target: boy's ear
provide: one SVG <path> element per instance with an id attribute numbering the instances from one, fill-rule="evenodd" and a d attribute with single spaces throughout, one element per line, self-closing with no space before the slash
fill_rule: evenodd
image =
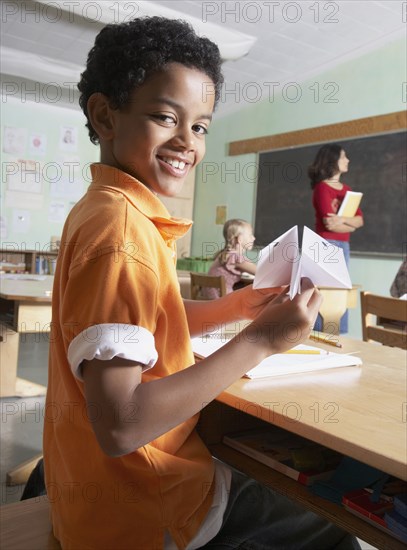
<path id="1" fill-rule="evenodd" d="M 112 139 L 114 132 L 114 127 L 112 109 L 109 104 L 109 99 L 103 94 L 98 92 L 91 95 L 88 100 L 87 106 L 88 116 L 91 124 L 98 136 L 100 140 L 108 140 Z"/>

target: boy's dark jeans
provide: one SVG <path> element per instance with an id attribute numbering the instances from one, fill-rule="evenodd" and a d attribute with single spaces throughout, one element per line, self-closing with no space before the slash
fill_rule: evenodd
<path id="1" fill-rule="evenodd" d="M 41 458 L 38 462 L 34 469 L 31 473 L 24 489 L 21 499 L 22 500 L 44 495 L 46 494 L 44 471 L 43 459 Z"/>
<path id="2" fill-rule="evenodd" d="M 301 508 L 295 503 L 286 497 L 276 493 L 271 489 L 262 485 L 238 472 L 233 471 L 231 490 L 221 530 L 214 538 L 202 548 L 216 550 L 228 550 L 232 549 L 251 550 L 360 550 L 360 546 L 355 538 L 338 527 L 315 514 Z"/>

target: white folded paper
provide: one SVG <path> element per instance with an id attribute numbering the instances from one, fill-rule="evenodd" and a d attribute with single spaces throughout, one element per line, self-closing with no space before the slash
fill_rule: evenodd
<path id="1" fill-rule="evenodd" d="M 301 290 L 300 283 L 302 277 L 307 277 L 317 286 L 350 289 L 352 285 L 342 249 L 330 243 L 305 226 L 303 234 L 302 244 L 300 248 L 298 236 L 298 227 L 295 226 L 261 250 L 253 284 L 253 289 L 259 289 L 285 285 L 290 285 L 289 294 L 291 300 Z"/>

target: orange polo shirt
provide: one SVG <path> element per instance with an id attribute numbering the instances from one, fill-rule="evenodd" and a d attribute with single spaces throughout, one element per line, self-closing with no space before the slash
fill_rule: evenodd
<path id="1" fill-rule="evenodd" d="M 184 548 L 197 532 L 211 505 L 214 468 L 212 457 L 195 431 L 197 415 L 145 446 L 125 456 L 114 458 L 108 456 L 100 449 L 88 418 L 88 413 L 97 414 L 97 403 L 86 405 L 80 367 L 83 359 L 109 359 L 118 355 L 144 364 L 143 381 L 172 374 L 194 363 L 186 317 L 175 269 L 175 240 L 189 229 L 192 222 L 171 218 L 160 200 L 145 186 L 124 172 L 102 164 L 93 164 L 92 169 L 93 180 L 86 194 L 73 208 L 65 224 L 55 276 L 52 305 L 53 312 L 50 345 L 49 378 L 45 412 L 44 439 L 44 459 L 47 491 L 51 504 L 54 532 L 64 549 L 161 549 L 166 529 L 180 548 Z M 128 411 L 129 421 L 137 422 L 137 411 Z"/>

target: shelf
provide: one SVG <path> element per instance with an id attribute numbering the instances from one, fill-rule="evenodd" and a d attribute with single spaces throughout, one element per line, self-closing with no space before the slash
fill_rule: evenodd
<path id="1" fill-rule="evenodd" d="M 53 274 L 54 268 L 54 264 L 49 261 L 54 260 L 58 257 L 58 250 L 46 250 L 42 251 L 36 250 L 22 250 L 0 249 L 0 269 L 4 272 L 9 272 L 20 273 L 25 272 L 34 274 L 39 272 L 36 269 L 36 259 L 41 257 L 45 265 L 43 265 L 40 274 Z"/>
<path id="2" fill-rule="evenodd" d="M 209 446 L 210 451 L 215 457 L 263 484 L 297 502 L 302 506 L 312 511 L 381 550 L 405 550 L 405 544 L 365 521 L 360 519 L 336 504 L 312 494 L 305 486 L 247 456 L 221 443 Z"/>

